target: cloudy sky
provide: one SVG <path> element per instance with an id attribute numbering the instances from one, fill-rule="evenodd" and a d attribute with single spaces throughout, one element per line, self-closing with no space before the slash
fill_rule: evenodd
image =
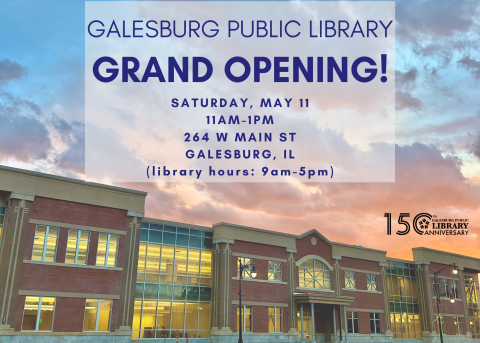
<path id="1" fill-rule="evenodd" d="M 217 183 L 117 184 L 121 186 L 148 191 L 146 216 L 208 226 L 221 221 L 297 234 L 316 228 L 331 240 L 373 248 L 387 250 L 390 257 L 411 258 L 411 247 L 422 246 L 480 257 L 480 48 L 480 1 L 425 0 L 405 0 L 396 2 L 396 183 L 297 184 L 287 183 Z M 77 178 L 84 178 L 85 141 L 84 122 L 84 1 L 29 1 L 19 0 L 0 7 L 0 164 Z M 405 236 L 386 236 L 386 212 L 392 213 L 393 233 L 399 228 L 397 223 L 399 212 L 416 214 L 424 211 L 442 218 L 469 218 L 470 230 L 468 237 L 437 236 L 420 236 L 412 232 Z"/>

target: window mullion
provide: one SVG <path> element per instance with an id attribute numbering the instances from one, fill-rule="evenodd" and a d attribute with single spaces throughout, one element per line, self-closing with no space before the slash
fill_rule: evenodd
<path id="1" fill-rule="evenodd" d="M 75 258 L 74 260 L 76 265 L 78 262 L 78 255 L 79 249 L 80 237 L 81 231 L 79 230 L 77 234 L 77 241 L 75 254 Z"/>
<path id="2" fill-rule="evenodd" d="M 108 266 L 108 256 L 109 252 L 110 238 L 110 233 L 109 235 L 108 233 L 107 238 L 106 252 L 104 266 Z"/>
<path id="3" fill-rule="evenodd" d="M 43 252 L 42 256 L 42 260 L 45 261 L 46 249 L 48 241 L 48 239 L 49 227 L 47 226 L 45 237 L 44 244 Z"/>
<path id="4" fill-rule="evenodd" d="M 97 300 L 97 310 L 96 319 L 95 330 L 97 333 L 98 329 L 99 316 L 100 312 L 100 300 L 101 299 Z"/>
<path id="5" fill-rule="evenodd" d="M 39 301 L 38 305 L 37 312 L 36 324 L 35 331 L 38 331 L 39 323 L 39 318 L 41 313 L 41 309 L 42 297 L 39 297 Z"/>

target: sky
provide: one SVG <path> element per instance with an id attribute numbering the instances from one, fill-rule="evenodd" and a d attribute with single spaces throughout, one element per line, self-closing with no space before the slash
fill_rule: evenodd
<path id="1" fill-rule="evenodd" d="M 396 2 L 396 146 L 395 183 L 148 183 L 123 183 L 115 185 L 147 191 L 146 216 L 156 218 L 206 226 L 219 222 L 227 222 L 270 230 L 299 234 L 315 228 L 330 240 L 388 251 L 388 257 L 412 259 L 411 247 L 422 246 L 480 258 L 480 92 L 480 1 L 404 0 Z M 0 164 L 81 179 L 85 177 L 85 158 L 84 1 L 23 1 L 8 2 L 1 0 L 0 11 Z M 395 235 L 396 230 L 403 230 L 397 223 L 399 213 L 411 213 L 410 222 L 415 215 L 423 212 L 445 218 L 467 218 L 470 223 L 468 236 L 420 236 L 413 232 L 403 236 Z M 392 236 L 387 235 L 385 213 L 392 213 Z"/>

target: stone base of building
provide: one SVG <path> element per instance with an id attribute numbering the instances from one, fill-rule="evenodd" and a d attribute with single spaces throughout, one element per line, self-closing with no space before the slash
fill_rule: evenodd
<path id="1" fill-rule="evenodd" d="M 79 341 L 101 343 L 131 343 L 132 341 L 131 336 L 107 335 L 80 335 L 76 336 L 74 335 L 70 336 L 58 335 L 43 335 L 20 335 L 0 336 L 0 343 L 30 343 L 54 343 L 58 342 L 65 343 L 74 343 Z"/>

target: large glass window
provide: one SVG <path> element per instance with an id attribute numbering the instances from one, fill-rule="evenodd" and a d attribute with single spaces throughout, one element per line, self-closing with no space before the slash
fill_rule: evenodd
<path id="1" fill-rule="evenodd" d="M 110 327 L 110 322 L 112 307 L 112 300 L 88 299 L 87 298 L 85 307 L 84 326 L 84 331 L 89 331 L 108 332 Z"/>
<path id="2" fill-rule="evenodd" d="M 370 323 L 371 333 L 374 334 L 380 334 L 380 317 L 379 313 L 370 313 Z"/>
<path id="3" fill-rule="evenodd" d="M 282 264 L 281 262 L 269 261 L 268 264 L 268 280 L 278 281 L 282 281 Z"/>
<path id="4" fill-rule="evenodd" d="M 210 338 L 210 333 L 211 269 L 212 254 L 211 249 L 212 233 L 196 230 L 144 222 L 141 229 L 134 312 L 133 327 L 133 338 L 203 338 Z"/>
<path id="5" fill-rule="evenodd" d="M 356 273 L 353 271 L 344 271 L 345 275 L 345 288 L 354 289 L 356 288 Z"/>
<path id="6" fill-rule="evenodd" d="M 86 265 L 87 263 L 90 234 L 90 231 L 74 230 L 69 230 L 68 237 L 66 253 L 65 262 L 75 264 L 81 264 Z"/>
<path id="7" fill-rule="evenodd" d="M 456 335 L 463 335 L 463 334 L 462 317 L 453 317 L 455 327 Z"/>
<path id="8" fill-rule="evenodd" d="M 472 338 L 480 338 L 480 307 L 478 293 L 479 295 L 479 289 L 478 276 L 474 274 L 475 275 L 464 275 L 465 292 L 467 301 L 468 318 L 468 322 L 470 326 L 470 331 L 472 334 Z"/>
<path id="9" fill-rule="evenodd" d="M 269 321 L 269 332 L 273 333 L 278 332 L 283 332 L 282 329 L 282 313 L 283 309 L 278 307 L 273 307 L 268 309 Z"/>
<path id="10" fill-rule="evenodd" d="M 366 274 L 367 278 L 367 290 L 372 291 L 377 291 L 377 276 L 374 274 Z"/>
<path id="11" fill-rule="evenodd" d="M 119 239 L 119 235 L 100 233 L 99 238 L 96 263 L 97 266 L 102 266 L 115 267 L 117 262 L 117 255 Z"/>
<path id="12" fill-rule="evenodd" d="M 324 289 L 331 289 L 330 271 L 326 265 L 322 262 L 318 260 L 311 259 L 303 263 L 299 268 L 299 287 L 313 288 Z"/>
<path id="13" fill-rule="evenodd" d="M 251 306 L 243 306 L 243 332 L 252 332 L 253 325 L 253 307 Z M 237 332 L 240 331 L 240 308 L 241 307 L 237 306 Z"/>
<path id="14" fill-rule="evenodd" d="M 53 325 L 55 306 L 55 298 L 47 297 L 33 297 L 27 296 L 25 301 L 23 321 L 22 324 L 22 331 L 52 331 Z"/>
<path id="15" fill-rule="evenodd" d="M 358 313 L 356 312 L 347 312 L 347 313 L 348 333 L 355 334 L 355 333 L 359 333 L 358 318 Z"/>
<path id="16" fill-rule="evenodd" d="M 33 249 L 32 256 L 32 260 L 41 261 L 51 262 L 55 262 L 56 256 L 57 242 L 58 238 L 59 228 L 55 227 L 43 226 L 37 226 L 35 232 L 34 244 Z"/>
<path id="17" fill-rule="evenodd" d="M 415 274 L 415 267 L 413 264 L 397 261 L 388 261 L 387 274 L 387 290 L 389 299 L 391 328 L 394 339 L 421 339 L 421 328 L 419 316 L 419 310 L 417 290 Z"/>

